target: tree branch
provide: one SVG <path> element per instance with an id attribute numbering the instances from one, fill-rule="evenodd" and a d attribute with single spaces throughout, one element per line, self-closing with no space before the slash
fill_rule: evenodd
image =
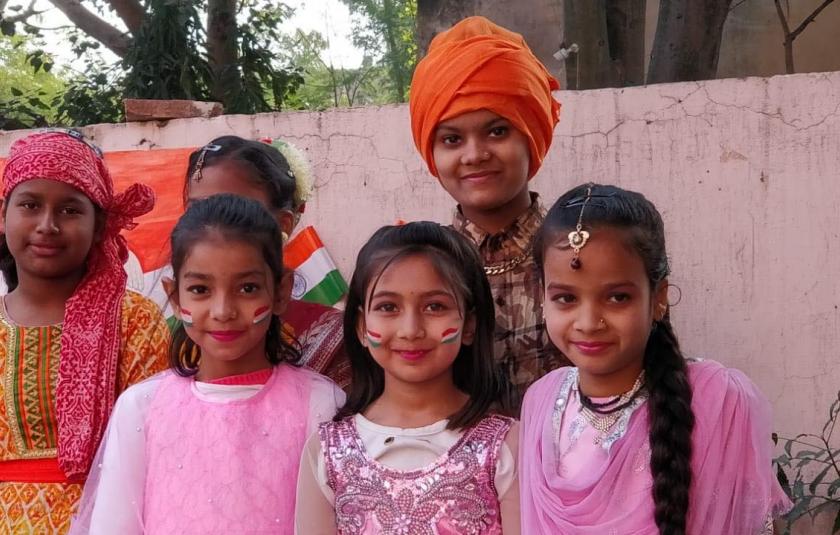
<path id="1" fill-rule="evenodd" d="M 774 0 L 778 16 L 781 23 L 784 34 L 786 41 L 789 37 L 791 32 L 790 31 L 788 23 L 780 2 L 780 0 Z"/>
<path id="2" fill-rule="evenodd" d="M 797 27 L 791 34 L 791 40 L 794 40 L 805 28 L 809 24 L 815 20 L 815 19 L 821 12 L 823 10 L 835 0 L 825 0 L 818 8 Z"/>
<path id="3" fill-rule="evenodd" d="M 32 0 L 29 5 L 25 10 L 18 14 L 13 16 L 8 16 L 4 17 L 0 15 L 0 17 L 5 21 L 15 23 L 24 21 L 30 17 L 44 13 L 46 11 L 36 11 L 34 8 L 35 4 L 35 0 Z M 0 3 L 0 12 L 1 14 L 6 2 L 7 4 L 6 0 L 2 0 Z"/>
<path id="4" fill-rule="evenodd" d="M 123 21 L 131 34 L 136 35 L 142 24 L 145 15 L 145 11 L 141 3 L 136 0 L 108 0 L 108 3 Z"/>
<path id="5" fill-rule="evenodd" d="M 115 28 L 84 7 L 79 0 L 49 0 L 52 4 L 65 14 L 73 23 L 88 35 L 100 42 L 121 58 L 125 56 L 131 44 L 131 37 Z"/>

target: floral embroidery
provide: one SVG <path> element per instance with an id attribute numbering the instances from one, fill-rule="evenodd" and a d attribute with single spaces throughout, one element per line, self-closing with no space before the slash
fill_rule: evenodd
<path id="1" fill-rule="evenodd" d="M 499 505 L 494 485 L 495 467 L 501 445 L 512 422 L 509 418 L 494 415 L 486 418 L 465 433 L 455 446 L 433 464 L 423 469 L 405 472 L 387 468 L 368 458 L 352 418 L 322 424 L 320 430 L 322 448 L 326 455 L 330 486 L 335 492 L 335 508 L 338 533 L 344 535 L 359 534 L 371 530 L 388 535 L 437 535 L 441 532 L 466 535 L 497 535 L 502 532 Z"/>

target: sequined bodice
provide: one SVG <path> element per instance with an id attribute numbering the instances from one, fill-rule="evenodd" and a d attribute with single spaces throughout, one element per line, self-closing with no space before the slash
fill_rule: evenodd
<path id="1" fill-rule="evenodd" d="M 375 534 L 392 535 L 497 535 L 502 532 L 499 502 L 494 485 L 495 469 L 501 446 L 513 420 L 492 414 L 469 429 L 451 449 L 432 464 L 419 470 L 405 471 L 390 469 L 369 458 L 351 416 L 341 421 L 322 424 L 320 431 L 321 446 L 326 458 L 329 485 L 334 490 L 337 532 L 341 535 Z"/>

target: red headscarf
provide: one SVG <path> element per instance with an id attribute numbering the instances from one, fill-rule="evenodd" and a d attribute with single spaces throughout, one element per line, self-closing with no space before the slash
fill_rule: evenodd
<path id="1" fill-rule="evenodd" d="M 12 145 L 3 175 L 3 196 L 6 200 L 16 186 L 30 179 L 50 179 L 70 185 L 83 193 L 105 213 L 105 223 L 102 238 L 95 242 L 88 255 L 86 274 L 66 304 L 61 339 L 61 349 L 56 396 L 56 411 L 58 427 L 58 460 L 67 478 L 80 479 L 87 473 L 105 428 L 116 397 L 116 378 L 121 339 L 121 305 L 127 278 L 123 266 L 128 254 L 125 240 L 120 234 L 122 229 L 134 227 L 133 218 L 150 212 L 154 205 L 154 193 L 147 185 L 135 184 L 119 195 L 114 195 L 112 179 L 100 155 L 74 132 L 50 131 L 31 135 L 16 142 Z"/>
<path id="2" fill-rule="evenodd" d="M 559 83 L 548 72 L 528 47 L 521 35 L 502 28 L 483 17 L 476 16 L 464 19 L 450 29 L 437 35 L 430 44 L 428 54 L 418 64 L 411 84 L 410 99 L 411 126 L 415 144 L 434 176 L 438 176 L 433 156 L 433 136 L 439 123 L 462 114 L 483 109 L 491 111 L 507 119 L 528 138 L 530 155 L 529 179 L 538 171 L 552 141 L 553 130 L 559 119 L 560 104 L 553 98 L 551 91 L 559 89 Z"/>

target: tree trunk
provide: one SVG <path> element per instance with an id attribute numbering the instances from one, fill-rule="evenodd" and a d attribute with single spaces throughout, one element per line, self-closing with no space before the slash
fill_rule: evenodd
<path id="1" fill-rule="evenodd" d="M 389 70 L 391 71 L 391 77 L 394 82 L 396 95 L 398 101 L 404 101 L 407 94 L 407 88 L 409 81 L 404 79 L 403 72 L 397 52 L 397 36 L 394 34 L 397 18 L 392 0 L 383 0 L 383 12 L 385 20 L 389 22 L 385 26 L 385 40 L 388 51 Z"/>
<path id="2" fill-rule="evenodd" d="M 51 3 L 64 13 L 67 18 L 87 34 L 103 44 L 115 54 L 121 58 L 125 56 L 131 44 L 131 38 L 91 12 L 83 6 L 79 0 L 50 0 Z"/>
<path id="3" fill-rule="evenodd" d="M 136 34 L 142 24 L 143 19 L 145 15 L 145 11 L 141 3 L 137 0 L 108 0 L 108 3 L 122 20 L 132 35 Z"/>
<path id="4" fill-rule="evenodd" d="M 646 0 L 607 0 L 606 9 L 607 35 L 609 43 L 609 53 L 613 69 L 613 79 L 618 87 L 641 85 L 645 82 L 645 30 Z"/>
<path id="5" fill-rule="evenodd" d="M 478 0 L 451 1 L 447 0 L 417 0 L 417 36 L 419 57 L 426 56 L 428 46 L 435 35 L 447 29 L 464 18 L 478 14 Z"/>
<path id="6" fill-rule="evenodd" d="M 573 44 L 578 44 L 578 52 L 569 56 L 566 62 L 568 88 L 577 90 L 610 87 L 615 85 L 610 55 L 607 27 L 607 0 L 565 0 L 565 43 L 567 47 Z"/>
<path id="7" fill-rule="evenodd" d="M 212 95 L 214 99 L 224 103 L 227 109 L 231 99 L 235 98 L 242 92 L 242 78 L 238 68 L 237 24 L 236 19 L 236 0 L 209 0 L 207 16 L 207 47 L 209 61 L 213 76 Z"/>
<path id="8" fill-rule="evenodd" d="M 716 77 L 718 59 L 724 25 L 732 0 L 661 0 L 658 21 L 651 56 L 647 83 L 659 83 L 712 79 Z"/>

